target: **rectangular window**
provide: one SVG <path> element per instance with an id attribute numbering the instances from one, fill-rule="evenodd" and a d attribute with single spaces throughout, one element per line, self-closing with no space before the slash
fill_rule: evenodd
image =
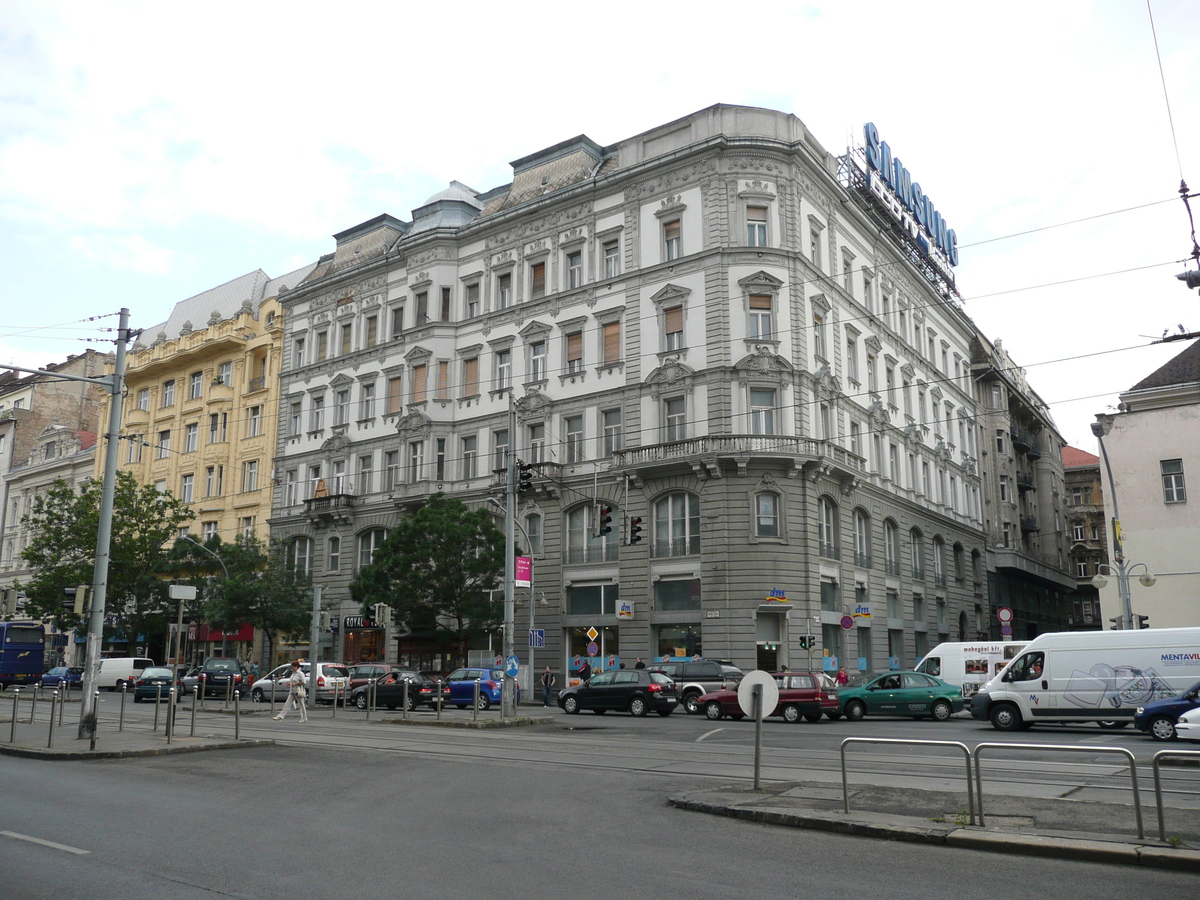
<path id="1" fill-rule="evenodd" d="M 566 353 L 567 373 L 572 374 L 583 372 L 583 339 L 582 332 L 574 332 L 566 336 Z"/>
<path id="2" fill-rule="evenodd" d="M 397 414 L 401 412 L 403 407 L 402 378 L 398 376 L 389 377 L 387 384 L 388 391 L 387 400 L 387 414 Z"/>
<path id="3" fill-rule="evenodd" d="M 892 482 L 897 485 L 901 485 L 900 474 L 899 457 L 897 448 L 895 444 L 889 443 L 889 471 Z"/>
<path id="4" fill-rule="evenodd" d="M 822 266 L 821 229 L 814 225 L 810 225 L 810 260 L 819 270 Z"/>
<path id="5" fill-rule="evenodd" d="M 404 329 L 404 310 L 403 306 L 394 307 L 391 314 L 392 328 L 391 334 L 393 340 L 400 337 Z"/>
<path id="6" fill-rule="evenodd" d="M 1005 454 L 1005 431 L 999 428 L 996 432 L 996 448 L 998 454 Z"/>
<path id="7" fill-rule="evenodd" d="M 852 421 L 849 426 L 850 440 L 850 452 L 858 456 L 863 456 L 862 432 L 862 428 L 860 423 Z"/>
<path id="8" fill-rule="evenodd" d="M 749 300 L 749 334 L 751 338 L 764 339 L 769 340 L 774 338 L 773 319 L 773 304 L 771 295 L 750 295 Z M 679 325 L 682 329 L 682 320 Z"/>
<path id="9" fill-rule="evenodd" d="M 301 431 L 301 422 L 302 406 L 300 401 L 295 401 L 289 404 L 288 427 L 288 436 L 294 436 L 299 435 Z"/>
<path id="10" fill-rule="evenodd" d="M 665 249 L 665 261 L 671 261 L 679 259 L 681 255 L 681 224 L 679 220 L 674 220 L 676 221 L 664 223 L 663 230 Z"/>
<path id="11" fill-rule="evenodd" d="M 610 322 L 603 325 L 603 349 L 602 358 L 604 364 L 613 364 L 619 362 L 621 358 L 621 327 L 620 322 Z"/>
<path id="12" fill-rule="evenodd" d="M 1072 527 L 1072 539 L 1076 541 L 1081 541 L 1085 540 L 1085 525 L 1082 523 L 1075 523 Z"/>
<path id="13" fill-rule="evenodd" d="M 428 302 L 428 292 L 421 292 L 415 295 L 416 311 L 416 316 L 414 326 L 419 327 L 428 323 L 429 319 Z"/>
<path id="14" fill-rule="evenodd" d="M 141 462 L 142 448 L 144 441 L 144 435 L 135 434 L 130 436 L 129 441 L 129 446 L 127 458 L 127 463 L 131 464 Z M 0 453 L 3 453 L 5 436 L 0 435 Z M 14 503 L 14 515 L 16 515 L 16 508 Z"/>
<path id="15" fill-rule="evenodd" d="M 818 437 L 823 440 L 833 440 L 835 437 L 832 426 L 831 409 L 829 403 L 820 403 L 818 407 Z"/>
<path id="16" fill-rule="evenodd" d="M 334 396 L 335 403 L 334 410 L 334 425 L 345 425 L 349 423 L 350 391 L 348 388 L 335 391 Z"/>
<path id="17" fill-rule="evenodd" d="M 200 399 L 202 394 L 202 386 L 203 372 L 194 372 L 189 376 L 188 397 L 189 400 Z"/>
<path id="18" fill-rule="evenodd" d="M 864 291 L 863 296 L 864 305 L 870 313 L 874 314 L 874 303 L 873 280 L 864 267 L 862 270 Z"/>
<path id="19" fill-rule="evenodd" d="M 851 259 L 848 255 L 843 255 L 843 289 L 849 294 L 853 295 L 852 286 L 852 264 Z"/>
<path id="20" fill-rule="evenodd" d="M 508 452 L 510 443 L 509 438 L 509 433 L 507 429 L 502 429 L 493 432 L 493 471 L 501 471 L 506 469 Z"/>
<path id="21" fill-rule="evenodd" d="M 512 278 L 511 273 L 506 273 L 498 276 L 497 287 L 497 302 L 496 309 L 501 310 L 508 308 L 511 304 Z"/>
<path id="22" fill-rule="evenodd" d="M 533 424 L 528 426 L 529 446 L 529 457 L 528 462 L 536 464 L 542 464 L 545 460 L 545 427 L 544 423 Z"/>
<path id="23" fill-rule="evenodd" d="M 614 452 L 622 448 L 622 414 L 620 409 L 614 409 L 601 412 L 603 435 L 604 457 L 612 456 Z"/>
<path id="24" fill-rule="evenodd" d="M 539 299 L 545 296 L 546 290 L 546 264 L 542 262 L 531 265 L 530 272 L 531 281 L 530 290 L 530 295 L 531 299 Z"/>
<path id="25" fill-rule="evenodd" d="M 1160 464 L 1165 503 L 1186 503 L 1186 494 L 1182 459 L 1161 460 Z"/>
<path id="26" fill-rule="evenodd" d="M 377 345 L 378 339 L 378 316 L 371 316 L 366 318 L 366 327 L 365 348 L 371 348 Z"/>
<path id="27" fill-rule="evenodd" d="M 450 398 L 450 365 L 449 361 L 439 361 L 438 363 L 435 388 L 436 392 L 436 398 L 440 400 L 445 400 Z"/>
<path id="28" fill-rule="evenodd" d="M 198 448 L 198 423 L 194 423 L 185 425 L 185 437 L 184 452 L 195 452 Z"/>
<path id="29" fill-rule="evenodd" d="M 569 416 L 564 421 L 564 426 L 566 441 L 566 460 L 567 464 L 581 463 L 584 459 L 584 428 L 582 416 Z"/>
<path id="30" fill-rule="evenodd" d="M 663 314 L 664 320 L 665 350 L 670 351 L 684 349 L 684 332 L 683 309 L 682 305 L 666 309 Z"/>
<path id="31" fill-rule="evenodd" d="M 813 319 L 813 329 L 814 351 L 815 355 L 823 360 L 828 360 L 825 320 L 821 314 L 814 314 Z"/>
<path id="32" fill-rule="evenodd" d="M 306 343 L 305 339 L 301 337 L 297 337 L 294 341 L 293 348 L 293 368 L 301 368 L 305 363 L 305 355 Z"/>
<path id="33" fill-rule="evenodd" d="M 148 411 L 149 407 L 149 395 L 150 393 L 148 388 L 143 388 L 138 390 L 137 395 L 137 407 L 139 410 Z"/>
<path id="34" fill-rule="evenodd" d="M 328 353 L 328 331 L 322 331 L 317 334 L 316 362 L 324 361 L 327 357 Z"/>
<path id="35" fill-rule="evenodd" d="M 218 531 L 218 523 L 214 521 L 212 522 L 205 522 L 202 524 L 203 532 L 203 540 L 206 542 L 217 535 Z"/>
<path id="36" fill-rule="evenodd" d="M 253 406 L 249 408 L 247 423 L 247 437 L 255 437 L 262 434 L 262 406 Z"/>
<path id="37" fill-rule="evenodd" d="M 467 397 L 478 395 L 479 389 L 478 358 L 465 359 L 463 364 L 464 368 L 464 375 L 463 396 Z"/>
<path id="38" fill-rule="evenodd" d="M 162 389 L 162 396 L 161 407 L 169 407 L 174 405 L 175 399 L 175 382 L 173 379 L 164 382 Z"/>
<path id="39" fill-rule="evenodd" d="M 510 349 L 498 350 L 495 355 L 495 389 L 499 390 L 509 388 L 511 384 L 512 354 Z"/>
<path id="40" fill-rule="evenodd" d="M 256 518 L 253 516 L 240 517 L 240 523 L 241 533 L 244 540 L 249 539 L 253 534 Z"/>
<path id="41" fill-rule="evenodd" d="M 248 461 L 243 464 L 243 475 L 242 492 L 248 492 L 257 490 L 258 486 L 257 482 L 258 470 L 258 461 Z"/>
<path id="42" fill-rule="evenodd" d="M 346 471 L 347 467 L 346 461 L 343 459 L 334 461 L 331 466 L 331 475 L 329 483 L 330 493 L 334 495 L 343 495 L 347 493 L 348 484 Z"/>
<path id="43" fill-rule="evenodd" d="M 894 367 L 889 365 L 885 371 L 885 380 L 888 404 L 893 408 L 898 408 L 896 392 L 895 371 Z"/>
<path id="44" fill-rule="evenodd" d="M 352 324 L 346 323 L 341 325 L 339 355 L 349 355 L 352 351 Z"/>
<path id="45" fill-rule="evenodd" d="M 779 529 L 778 494 L 767 492 L 763 492 L 755 495 L 756 535 L 760 537 L 778 537 Z"/>
<path id="46" fill-rule="evenodd" d="M 193 500 L 194 486 L 194 474 L 181 475 L 180 488 L 180 500 L 185 503 L 191 503 Z"/>
<path id="47" fill-rule="evenodd" d="M 848 337 L 846 343 L 846 367 L 847 377 L 856 383 L 859 383 L 859 366 L 857 352 L 857 342 L 852 338 Z"/>
<path id="48" fill-rule="evenodd" d="M 423 364 L 413 366 L 412 371 L 412 404 L 423 402 L 427 399 L 427 366 Z"/>
<path id="49" fill-rule="evenodd" d="M 466 480 L 475 478 L 477 471 L 478 439 L 475 435 L 462 438 L 461 446 L 462 466 L 462 479 Z"/>
<path id="50" fill-rule="evenodd" d="M 322 430 L 324 426 L 324 411 L 325 399 L 322 394 L 321 396 L 313 396 L 310 414 L 310 431 L 316 432 Z"/>
<path id="51" fill-rule="evenodd" d="M 170 442 L 171 434 L 169 430 L 165 430 L 158 433 L 157 450 L 156 458 L 161 459 L 168 458 L 170 451 Z"/>
<path id="52" fill-rule="evenodd" d="M 445 322 L 451 321 L 451 317 L 452 293 L 450 287 L 443 287 L 441 290 L 441 298 L 440 321 Z"/>
<path id="53" fill-rule="evenodd" d="M 774 424 L 774 414 L 776 402 L 776 392 L 772 389 L 751 389 L 749 393 L 751 433 L 757 435 L 775 435 Z"/>
<path id="54" fill-rule="evenodd" d="M 205 481 L 205 497 L 219 496 L 216 490 L 216 466 L 208 466 L 205 471 L 206 478 Z M 294 477 L 295 473 L 293 470 L 290 474 Z"/>
<path id="55" fill-rule="evenodd" d="M 546 379 L 546 344 L 543 340 L 529 344 L 529 380 L 533 382 L 541 381 Z"/>
<path id="56" fill-rule="evenodd" d="M 582 255 L 581 251 L 576 251 L 567 254 L 567 285 L 568 289 L 578 288 L 582 286 Z"/>
<path id="57" fill-rule="evenodd" d="M 701 596 L 701 581 L 697 579 L 664 579 L 655 583 L 655 609 L 662 611 L 679 611 L 698 610 L 702 609 Z"/>
<path id="58" fill-rule="evenodd" d="M 999 475 L 999 498 L 1001 502 L 1006 502 L 1010 500 L 1009 479 L 1007 475 Z"/>
<path id="59" fill-rule="evenodd" d="M 665 440 L 669 442 L 680 441 L 686 439 L 686 415 L 685 398 L 672 398 L 664 401 Z"/>
<path id="60" fill-rule="evenodd" d="M 370 419 L 374 417 L 375 396 L 376 386 L 374 382 L 361 384 L 360 393 L 360 413 L 359 418 L 363 420 Z"/>
<path id="61" fill-rule="evenodd" d="M 877 378 L 877 361 L 874 355 L 868 353 L 867 358 L 867 369 L 868 389 L 873 393 L 877 393 L 878 389 Z"/>
<path id="62" fill-rule="evenodd" d="M 617 239 L 603 243 L 604 268 L 605 278 L 614 278 L 618 276 L 620 272 L 619 241 Z"/>
<path id="63" fill-rule="evenodd" d="M 358 484 L 357 493 L 363 495 L 371 493 L 373 489 L 373 455 L 363 455 L 358 458 Z"/>
<path id="64" fill-rule="evenodd" d="M 765 247 L 767 243 L 767 208 L 760 206 L 750 206 L 746 208 L 747 231 L 747 242 L 749 247 Z"/>

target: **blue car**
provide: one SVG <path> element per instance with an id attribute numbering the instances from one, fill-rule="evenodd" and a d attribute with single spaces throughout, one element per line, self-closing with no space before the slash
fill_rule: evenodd
<path id="1" fill-rule="evenodd" d="M 466 709 L 474 700 L 474 683 L 477 678 L 480 682 L 479 709 L 486 710 L 492 705 L 501 703 L 501 691 L 505 673 L 500 668 L 478 667 L 465 667 L 454 670 L 447 678 L 450 694 L 449 702 L 460 709 Z M 517 701 L 520 701 L 520 689 L 517 685 Z"/>
<path id="2" fill-rule="evenodd" d="M 1134 720 L 1135 727 L 1150 734 L 1155 740 L 1164 741 L 1174 740 L 1176 736 L 1175 724 L 1179 716 L 1200 706 L 1200 682 L 1180 695 L 1150 702 L 1136 710 Z"/>
<path id="3" fill-rule="evenodd" d="M 65 685 L 68 690 L 82 686 L 83 667 L 75 667 L 59 666 L 52 668 L 42 675 L 40 681 L 41 686 L 45 688 L 61 687 Z"/>

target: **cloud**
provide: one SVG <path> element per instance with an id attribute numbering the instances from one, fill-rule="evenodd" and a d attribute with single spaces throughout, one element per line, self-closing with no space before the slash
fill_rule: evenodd
<path id="1" fill-rule="evenodd" d="M 71 236 L 68 241 L 70 248 L 89 260 L 102 263 L 110 267 L 150 275 L 162 275 L 171 272 L 176 264 L 178 256 L 175 252 L 156 245 L 140 234 L 116 234 L 101 232 L 95 232 L 88 234 L 79 234 Z"/>

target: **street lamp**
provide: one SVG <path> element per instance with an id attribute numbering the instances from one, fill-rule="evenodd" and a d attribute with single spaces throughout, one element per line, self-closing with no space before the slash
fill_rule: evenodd
<path id="1" fill-rule="evenodd" d="M 227 582 L 231 579 L 226 565 L 219 555 L 189 535 L 180 535 L 180 539 L 187 541 L 196 546 L 213 557 L 221 565 Z M 227 652 L 227 638 L 224 627 L 222 629 L 222 656 L 224 657 Z M 182 620 L 182 600 L 180 606 L 180 623 Z"/>
<path id="2" fill-rule="evenodd" d="M 535 596 L 533 568 L 531 564 L 530 568 L 529 601 L 529 630 L 530 634 L 529 653 L 530 691 L 536 693 L 536 671 L 534 665 L 535 650 L 532 639 L 532 634 L 534 627 Z M 532 543 L 526 530 L 514 517 L 512 525 L 521 533 L 531 558 L 533 553 Z M 495 497 L 488 497 L 487 501 L 503 513 L 507 520 L 508 510 Z M 545 605 L 544 593 L 541 605 Z"/>
<path id="3" fill-rule="evenodd" d="M 1115 563 L 1119 597 L 1122 604 L 1122 630 L 1133 630 L 1134 624 L 1129 583 L 1130 570 L 1141 566 L 1146 570 L 1139 579 L 1142 586 L 1149 587 L 1155 583 L 1155 577 L 1149 570 L 1145 563 L 1136 563 L 1127 569 L 1123 552 L 1118 499 L 1111 467 L 1103 438 L 1105 433 L 1104 426 L 1099 422 L 1093 422 L 1090 427 L 1099 444 L 1108 477 L 1109 495 L 1112 501 L 1114 515 L 1112 521 L 1113 559 Z M 1093 585 L 1100 589 L 1107 585 L 1107 580 L 1099 572 L 1092 579 Z M 1102 563 L 1099 568 L 1108 568 L 1112 574 L 1113 568 Z"/>

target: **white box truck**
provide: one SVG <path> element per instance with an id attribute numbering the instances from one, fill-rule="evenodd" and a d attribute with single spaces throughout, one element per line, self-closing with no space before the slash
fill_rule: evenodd
<path id="1" fill-rule="evenodd" d="M 960 688 L 964 698 L 970 698 L 985 683 L 997 674 L 1027 645 L 1028 641 L 946 642 L 938 644 L 917 665 L 915 670 L 941 679 Z"/>
<path id="2" fill-rule="evenodd" d="M 1046 633 L 1034 639 L 1000 673 L 985 684 L 971 699 L 971 713 L 975 719 L 989 720 L 997 730 L 1016 730 L 1043 723 L 1069 724 L 1095 722 L 1104 727 L 1123 727 L 1131 722 L 1138 707 L 1155 700 L 1178 695 L 1200 680 L 1200 627 L 1184 628 Z"/>

